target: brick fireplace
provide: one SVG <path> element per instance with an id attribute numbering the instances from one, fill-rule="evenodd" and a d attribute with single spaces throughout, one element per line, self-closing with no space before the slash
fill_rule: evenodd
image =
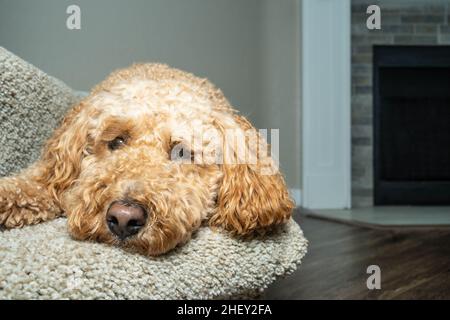
<path id="1" fill-rule="evenodd" d="M 373 159 L 374 150 L 373 123 L 373 49 L 373 45 L 412 45 L 416 46 L 425 45 L 450 45 L 450 39 L 450 0 L 421 0 L 397 1 L 353 0 L 351 8 L 352 12 L 352 103 L 351 110 L 352 166 L 352 207 L 365 207 L 374 205 L 374 174 Z M 378 4 L 381 9 L 381 30 L 367 30 L 366 25 L 367 16 L 366 11 L 369 4 Z"/>

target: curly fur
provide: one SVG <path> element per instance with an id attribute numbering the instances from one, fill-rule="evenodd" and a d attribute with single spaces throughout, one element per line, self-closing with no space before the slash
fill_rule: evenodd
<path id="1" fill-rule="evenodd" d="M 0 179 L 0 225 L 10 228 L 39 223 L 63 215 L 68 215 L 68 231 L 76 239 L 98 241 L 121 246 L 147 255 L 161 254 L 188 240 L 203 221 L 208 221 L 211 226 L 224 229 L 239 237 L 266 230 L 272 226 L 285 222 L 290 217 L 293 207 L 283 177 L 277 170 L 270 174 L 262 174 L 264 168 L 274 168 L 273 161 L 263 150 L 267 150 L 267 146 L 250 123 L 235 112 L 221 92 L 205 79 L 198 78 L 188 73 L 158 64 L 140 64 L 114 72 L 68 113 L 63 122 L 47 143 L 39 161 L 16 176 Z M 144 207 L 150 215 L 145 226 L 136 236 L 121 241 L 109 231 L 105 219 L 106 212 L 112 202 L 130 198 Z M 253 131 L 258 140 L 257 149 L 251 147 L 249 138 L 245 140 L 251 155 L 258 161 L 245 163 L 227 161 L 239 158 L 234 143 L 226 134 L 227 130 Z M 178 145 L 189 146 L 194 162 L 187 163 L 170 158 L 173 147 Z M 198 156 L 211 149 L 221 151 L 224 162 L 197 161 Z M 109 150 L 107 144 L 119 136 L 125 138 L 125 145 L 117 150 Z M 201 143 L 192 143 L 195 130 L 202 132 Z M 213 135 L 206 132 L 219 132 L 219 137 Z"/>

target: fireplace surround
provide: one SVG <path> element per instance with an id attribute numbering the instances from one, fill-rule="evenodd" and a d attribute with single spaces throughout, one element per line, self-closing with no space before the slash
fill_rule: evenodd
<path id="1" fill-rule="evenodd" d="M 372 207 L 375 203 L 374 140 L 373 83 L 373 54 L 375 46 L 443 46 L 450 45 L 450 1 L 426 0 L 406 0 L 402 1 L 382 0 L 352 0 L 351 15 L 351 83 L 352 87 L 351 100 L 351 180 L 352 208 Z M 367 15 L 366 11 L 367 5 L 377 4 L 382 8 L 381 19 L 381 30 L 369 30 L 366 26 Z"/>

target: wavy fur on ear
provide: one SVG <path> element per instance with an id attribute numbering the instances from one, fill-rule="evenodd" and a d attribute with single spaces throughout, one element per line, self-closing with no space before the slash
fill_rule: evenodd
<path id="1" fill-rule="evenodd" d="M 290 218 L 294 205 L 289 196 L 285 182 L 278 169 L 270 175 L 263 174 L 263 166 L 273 163 L 269 155 L 255 151 L 257 160 L 256 164 L 228 164 L 224 162 L 222 166 L 223 176 L 221 185 L 218 192 L 217 205 L 217 211 L 210 219 L 210 225 L 223 228 L 237 235 L 246 235 L 256 231 L 263 231 L 270 227 L 284 222 Z M 256 130 L 243 116 L 233 115 L 234 120 L 242 130 Z M 236 156 L 235 151 L 230 150 L 230 142 L 225 139 L 224 144 L 224 158 L 227 158 L 226 153 L 232 152 Z M 260 148 L 267 148 L 265 141 L 258 135 Z M 219 129 L 224 135 L 226 125 L 217 123 Z M 252 150 L 247 145 L 247 150 Z"/>
<path id="2" fill-rule="evenodd" d="M 83 101 L 71 110 L 69 114 L 65 117 L 61 126 L 55 131 L 53 135 L 47 143 L 44 149 L 41 159 L 41 164 L 44 170 L 40 178 L 40 182 L 45 185 L 50 195 L 60 202 L 60 196 L 63 191 L 67 189 L 78 176 L 81 168 L 81 161 L 87 151 L 88 140 L 87 127 L 88 120 L 79 118 L 80 112 L 84 106 Z"/>
<path id="3" fill-rule="evenodd" d="M 0 179 L 0 225 L 10 228 L 39 223 L 55 218 L 63 214 L 61 207 L 60 196 L 79 175 L 81 162 L 86 147 L 87 135 L 86 122 L 76 118 L 82 107 L 81 103 L 72 109 L 47 143 L 40 159 L 27 169 L 14 176 Z"/>

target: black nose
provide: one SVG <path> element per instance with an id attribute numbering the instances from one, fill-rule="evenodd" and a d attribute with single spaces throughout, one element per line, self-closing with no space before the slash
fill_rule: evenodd
<path id="1" fill-rule="evenodd" d="M 142 207 L 134 203 L 130 202 L 125 202 L 119 201 L 113 203 L 108 210 L 106 217 L 107 224 L 111 232 L 117 236 L 122 240 L 135 234 L 145 225 L 146 221 L 146 213 Z"/>

